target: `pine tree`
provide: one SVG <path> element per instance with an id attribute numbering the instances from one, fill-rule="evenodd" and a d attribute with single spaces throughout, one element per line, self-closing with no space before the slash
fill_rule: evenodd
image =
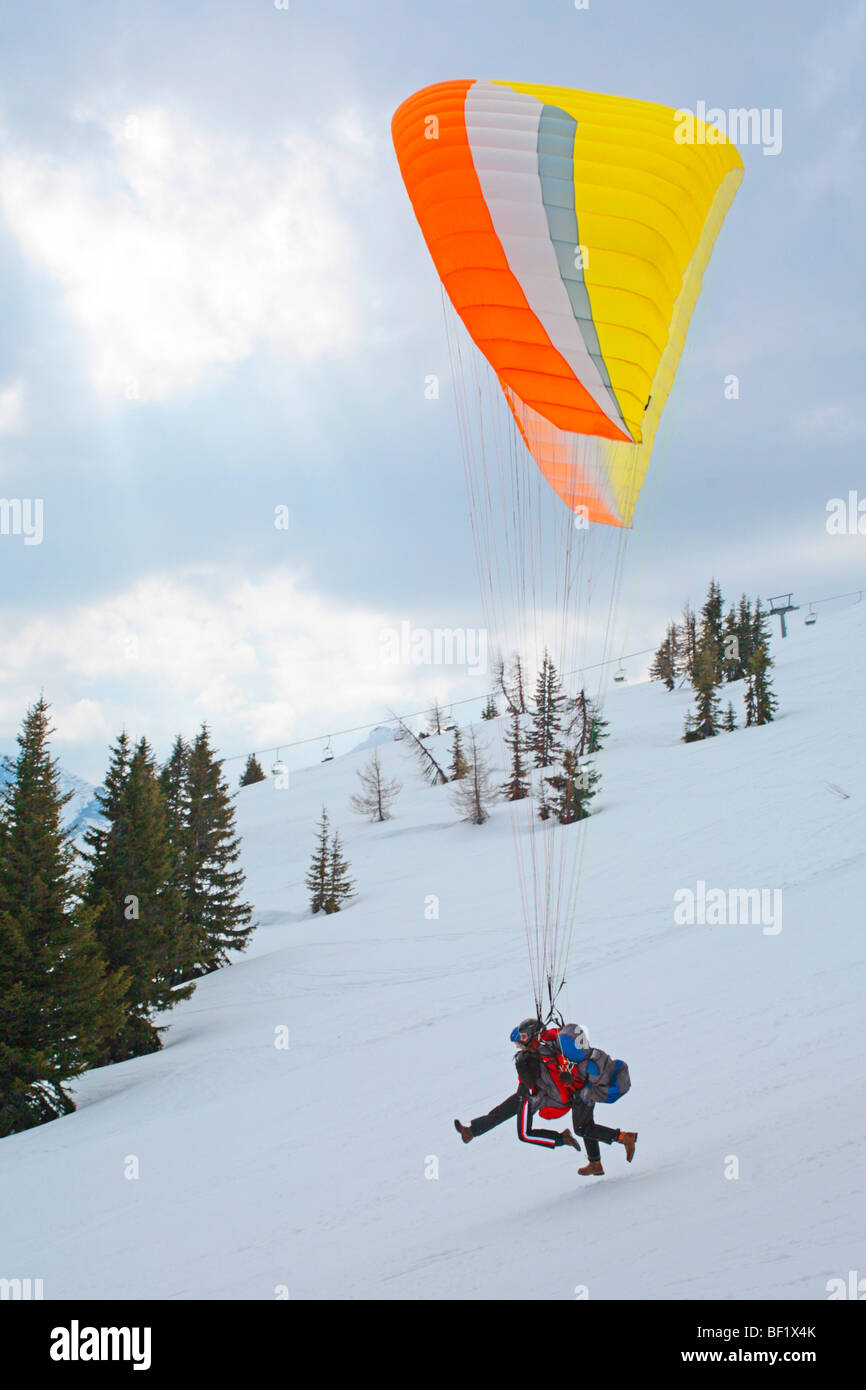
<path id="1" fill-rule="evenodd" d="M 43 696 L 27 712 L 18 738 L 19 754 L 14 763 L 7 761 L 9 776 L 0 800 L 0 1138 L 75 1110 L 67 1084 L 87 1068 L 106 1036 L 116 1031 L 121 1019 L 120 997 L 126 978 L 110 974 L 93 933 L 93 913 L 82 904 L 71 834 L 62 826 L 62 810 L 70 798 L 60 790 L 59 764 L 49 754 L 50 712 Z"/>
<path id="2" fill-rule="evenodd" d="M 752 613 L 751 630 L 752 645 L 749 654 L 749 661 L 753 654 L 761 648 L 769 653 L 770 638 L 769 615 L 762 605 L 762 600 L 758 596 Z"/>
<path id="3" fill-rule="evenodd" d="M 465 777 L 468 771 L 468 765 L 463 751 L 461 734 L 459 726 L 455 724 L 453 732 L 454 736 L 450 768 L 451 780 L 458 781 Z"/>
<path id="4" fill-rule="evenodd" d="M 665 638 L 656 652 L 649 673 L 651 679 L 660 680 L 669 691 L 673 690 L 678 672 L 679 654 L 677 628 L 672 622 L 668 626 Z"/>
<path id="5" fill-rule="evenodd" d="M 312 860 L 305 879 L 305 883 L 310 892 L 310 904 L 313 915 L 324 909 L 328 892 L 331 855 L 330 854 L 330 822 L 326 808 L 323 805 L 321 818 L 317 825 L 317 837 Z"/>
<path id="6" fill-rule="evenodd" d="M 454 802 L 463 820 L 476 825 L 484 824 L 489 818 L 489 808 L 497 794 L 490 784 L 490 775 L 483 750 L 479 747 L 474 730 L 470 725 L 467 775 L 455 785 Z"/>
<path id="7" fill-rule="evenodd" d="M 560 750 L 561 717 L 564 703 L 561 685 L 556 669 L 545 649 L 541 670 L 537 678 L 535 707 L 532 717 L 532 730 L 527 739 L 527 745 L 533 755 L 535 767 L 542 768 L 555 762 Z"/>
<path id="8" fill-rule="evenodd" d="M 722 729 L 727 732 L 735 731 L 737 727 L 736 716 L 734 711 L 733 704 L 729 701 L 728 706 L 722 721 Z"/>
<path id="9" fill-rule="evenodd" d="M 355 886 L 350 876 L 350 867 L 343 854 L 339 832 L 334 832 L 328 859 L 325 893 L 323 904 L 325 914 L 331 914 L 339 911 L 345 901 L 354 895 Z"/>
<path id="10" fill-rule="evenodd" d="M 159 773 L 159 783 L 165 798 L 169 837 L 173 846 L 179 846 L 188 810 L 188 789 L 187 785 L 190 748 L 179 734 L 175 740 L 169 758 Z"/>
<path id="11" fill-rule="evenodd" d="M 733 682 L 743 678 L 744 672 L 740 650 L 740 640 L 737 613 L 733 607 L 728 610 L 725 618 L 723 627 L 721 649 L 721 666 L 723 677 L 726 682 Z"/>
<path id="12" fill-rule="evenodd" d="M 383 822 L 390 819 L 390 805 L 402 789 L 402 785 L 395 779 L 387 779 L 384 774 L 378 749 L 375 749 L 369 761 L 365 767 L 358 770 L 357 774 L 363 789 L 361 793 L 350 795 L 350 803 L 356 812 L 365 816 L 372 822 Z"/>
<path id="13" fill-rule="evenodd" d="M 416 735 L 403 720 L 396 716 L 392 716 L 398 727 L 398 734 L 394 737 L 407 743 L 415 756 L 425 779 L 430 785 L 439 785 L 447 783 L 449 779 L 448 775 L 423 741 L 424 735 Z"/>
<path id="14" fill-rule="evenodd" d="M 602 718 L 597 703 L 587 696 L 582 688 L 572 704 L 572 714 L 566 734 L 567 740 L 575 745 L 577 756 L 582 757 L 599 751 L 605 739 L 609 721 Z"/>
<path id="15" fill-rule="evenodd" d="M 688 602 L 684 606 L 681 622 L 676 628 L 677 662 L 676 676 L 692 678 L 697 648 L 697 631 L 695 614 Z"/>
<path id="16" fill-rule="evenodd" d="M 99 811 L 100 819 L 84 833 L 84 842 L 87 848 L 84 852 L 84 859 L 90 863 L 100 854 L 107 838 L 110 827 L 117 817 L 133 751 L 131 741 L 124 729 L 110 751 L 109 766 L 102 784 L 96 791 L 95 798 Z"/>
<path id="17" fill-rule="evenodd" d="M 695 691 L 695 706 L 693 714 L 687 716 L 684 738 L 686 742 L 697 741 L 714 736 L 719 732 L 719 701 L 717 685 L 714 644 L 711 637 L 699 650 L 695 659 L 692 681 Z"/>
<path id="18" fill-rule="evenodd" d="M 521 657 L 518 652 L 513 658 L 509 672 L 509 680 L 512 692 L 512 702 L 516 707 L 519 713 L 523 714 L 527 713 L 525 685 L 525 680 Z"/>
<path id="19" fill-rule="evenodd" d="M 587 764 L 580 764 L 576 750 L 571 747 L 564 749 L 562 757 L 562 772 L 543 779 L 553 788 L 555 795 L 552 800 L 551 809 L 561 824 L 569 824 L 585 818 L 590 814 L 589 803 L 597 793 L 597 785 L 600 781 L 600 775 Z"/>
<path id="20" fill-rule="evenodd" d="M 750 660 L 754 649 L 754 619 L 750 599 L 743 593 L 738 606 L 735 629 L 739 655 L 738 679 L 745 678 Z"/>
<path id="21" fill-rule="evenodd" d="M 511 727 L 509 732 L 505 734 L 505 741 L 510 753 L 510 768 L 508 780 L 501 789 L 507 801 L 515 801 L 527 798 L 531 789 L 524 760 L 525 740 L 518 713 L 515 707 L 511 714 Z"/>
<path id="22" fill-rule="evenodd" d="M 161 1049 L 161 1030 L 153 1021 L 160 1011 L 169 1009 L 192 993 L 193 985 L 175 988 L 177 977 L 188 974 L 194 959 L 194 942 L 183 921 L 183 903 L 173 877 L 174 863 L 168 829 L 168 809 L 149 744 L 142 738 L 130 757 L 119 795 L 112 803 L 107 826 L 97 849 L 90 856 L 86 898 L 96 913 L 96 934 L 111 972 L 124 972 L 127 982 L 123 997 L 123 1019 L 119 1030 L 107 1041 L 99 1060 L 104 1063 L 121 1061 Z"/>
<path id="23" fill-rule="evenodd" d="M 517 706 L 513 696 L 508 687 L 505 669 L 504 658 L 498 657 L 495 662 L 493 671 L 495 688 L 499 690 L 503 698 L 507 712 L 511 713 Z"/>
<path id="24" fill-rule="evenodd" d="M 428 714 L 428 733 L 438 735 L 445 731 L 445 714 L 437 699 L 433 703 L 432 707 Z"/>
<path id="25" fill-rule="evenodd" d="M 175 740 L 168 760 L 160 770 L 158 780 L 165 799 L 167 828 L 171 863 L 169 881 L 179 895 L 183 893 L 183 862 L 189 806 L 188 789 L 189 746 L 179 734 Z M 194 932 L 185 915 L 182 930 L 185 939 L 184 948 L 177 953 L 178 959 L 171 983 L 175 986 L 187 979 L 194 966 L 195 954 L 193 944 Z"/>
<path id="26" fill-rule="evenodd" d="M 717 684 L 722 678 L 723 599 L 717 580 L 711 579 L 706 600 L 701 610 L 698 638 L 698 646 L 711 652 Z"/>
<path id="27" fill-rule="evenodd" d="M 773 721 L 779 703 L 773 691 L 769 674 L 773 664 L 767 646 L 761 645 L 753 653 L 749 662 L 747 677 L 746 706 L 746 726 L 763 725 Z"/>
<path id="28" fill-rule="evenodd" d="M 211 746 L 208 725 L 203 725 L 190 750 L 187 774 L 187 807 L 180 864 L 180 883 L 184 901 L 185 919 L 197 942 L 194 974 L 202 975 L 229 963 L 228 951 L 244 951 L 253 930 L 251 906 L 240 900 L 246 878 L 243 871 L 233 867 L 240 859 L 240 840 L 236 833 L 234 803 L 219 762 Z"/>
<path id="29" fill-rule="evenodd" d="M 266 780 L 266 775 L 255 753 L 249 755 L 242 775 L 239 782 L 241 787 L 261 782 Z"/>
<path id="30" fill-rule="evenodd" d="M 481 713 L 482 720 L 491 720 L 498 717 L 498 710 L 493 693 L 488 696 L 487 702 Z"/>

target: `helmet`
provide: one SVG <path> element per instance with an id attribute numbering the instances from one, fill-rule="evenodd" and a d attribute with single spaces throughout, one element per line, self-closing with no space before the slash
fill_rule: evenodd
<path id="1" fill-rule="evenodd" d="M 540 1034 L 543 1030 L 544 1025 L 538 1018 L 529 1018 L 524 1020 L 513 1029 L 510 1035 L 510 1040 L 514 1043 L 528 1042 Z"/>

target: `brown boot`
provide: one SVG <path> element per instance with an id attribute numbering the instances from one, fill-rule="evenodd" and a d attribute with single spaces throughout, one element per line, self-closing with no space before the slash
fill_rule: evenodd
<path id="1" fill-rule="evenodd" d="M 578 1170 L 579 1175 L 586 1176 L 600 1176 L 605 1174 L 600 1160 L 594 1160 Z"/>
<path id="2" fill-rule="evenodd" d="M 575 1137 L 568 1128 L 561 1131 L 561 1143 L 572 1147 L 578 1151 L 581 1151 L 581 1146 Z"/>
<path id="3" fill-rule="evenodd" d="M 624 1145 L 626 1150 L 626 1157 L 629 1164 L 634 1156 L 635 1148 L 638 1135 L 636 1132 L 620 1132 L 616 1142 Z"/>
<path id="4" fill-rule="evenodd" d="M 469 1143 L 474 1137 L 470 1127 L 462 1125 L 460 1121 L 455 1118 L 454 1123 L 455 1128 L 461 1136 L 464 1143 Z"/>

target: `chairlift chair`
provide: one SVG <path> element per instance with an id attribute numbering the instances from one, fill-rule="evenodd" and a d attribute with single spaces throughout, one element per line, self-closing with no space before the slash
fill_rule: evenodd
<path id="1" fill-rule="evenodd" d="M 815 624 L 817 620 L 817 616 L 814 612 L 811 606 L 804 620 L 806 626 L 810 626 Z"/>
<path id="2" fill-rule="evenodd" d="M 277 749 L 277 757 L 272 767 L 272 775 L 275 777 L 284 776 L 287 770 L 286 767 L 281 758 L 280 754 L 281 750 Z"/>
<path id="3" fill-rule="evenodd" d="M 624 683 L 626 679 L 626 673 L 624 667 L 621 665 L 617 670 L 614 676 L 614 683 Z"/>
<path id="4" fill-rule="evenodd" d="M 329 736 L 324 748 L 321 761 L 326 762 L 334 759 L 334 755 L 331 745 L 331 740 Z"/>

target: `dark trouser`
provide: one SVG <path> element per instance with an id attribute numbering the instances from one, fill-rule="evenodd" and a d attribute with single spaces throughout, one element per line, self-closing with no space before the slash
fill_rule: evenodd
<path id="1" fill-rule="evenodd" d="M 530 1101 L 529 1096 L 519 1089 L 485 1115 L 472 1120 L 469 1127 L 476 1138 L 516 1115 L 518 1136 L 521 1141 L 551 1148 L 560 1146 L 563 1142 L 562 1136 L 559 1132 L 533 1128 Z"/>
<path id="2" fill-rule="evenodd" d="M 585 1104 L 579 1097 L 574 1100 L 572 1112 L 574 1132 L 583 1139 L 588 1159 L 592 1162 L 600 1159 L 599 1141 L 608 1144 L 618 1141 L 620 1130 L 594 1123 L 594 1104 Z"/>

